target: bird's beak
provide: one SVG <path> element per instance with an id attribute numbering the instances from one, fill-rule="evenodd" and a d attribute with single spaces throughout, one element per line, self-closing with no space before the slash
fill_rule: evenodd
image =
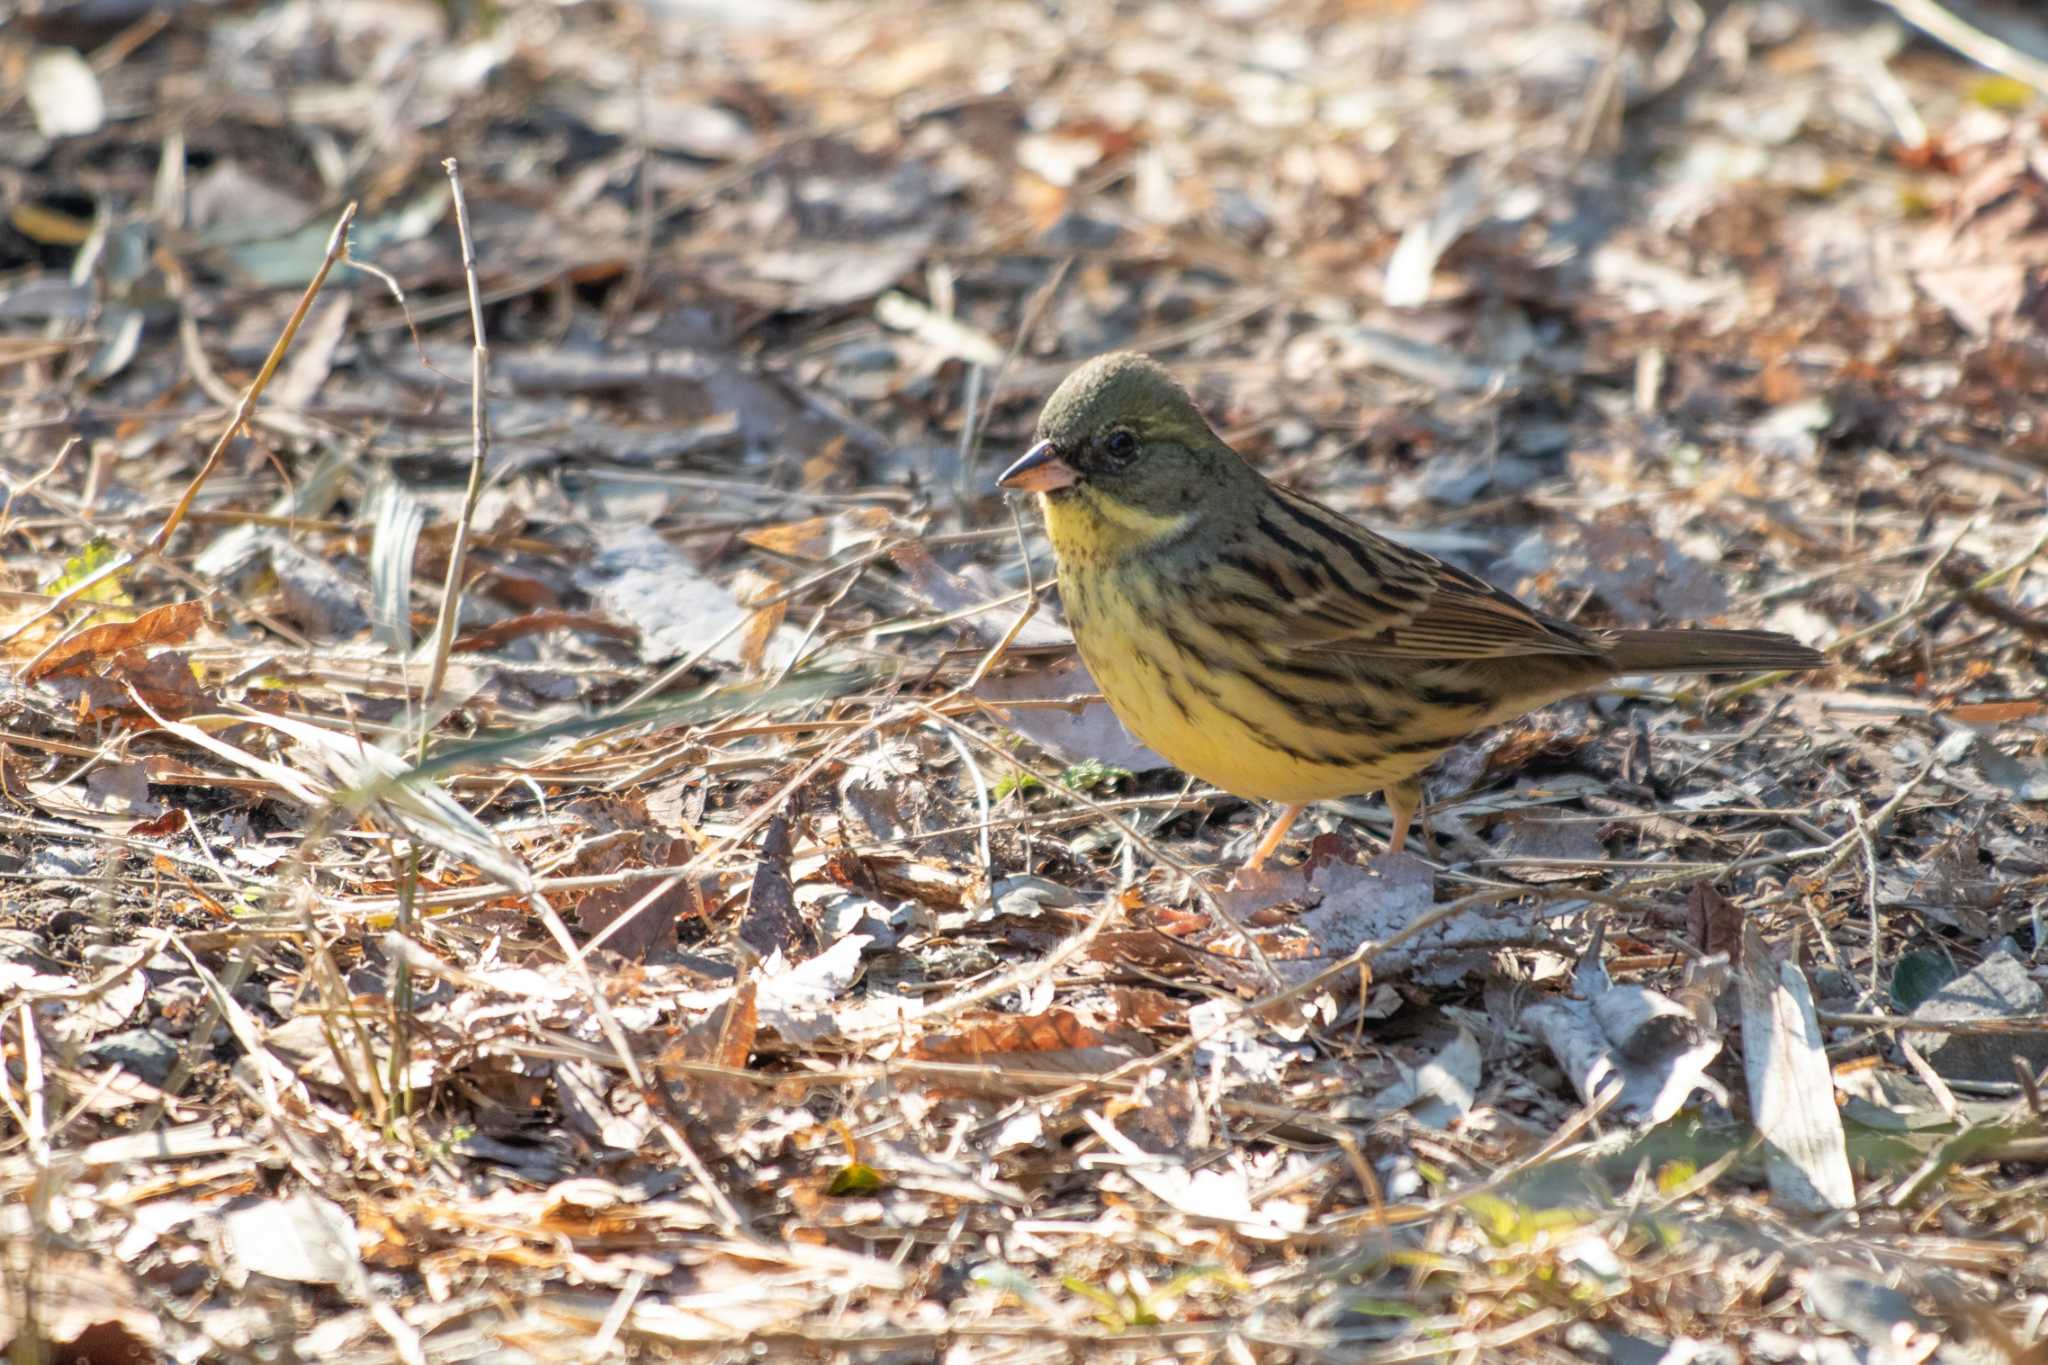
<path id="1" fill-rule="evenodd" d="M 1000 488 L 1027 492 L 1046 493 L 1073 486 L 1079 479 L 1078 472 L 1062 458 L 1058 450 L 1050 440 L 1040 440 L 1003 472 L 996 481 Z"/>

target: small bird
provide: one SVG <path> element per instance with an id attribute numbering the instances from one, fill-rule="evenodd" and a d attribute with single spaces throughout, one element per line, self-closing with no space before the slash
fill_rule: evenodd
<path id="1" fill-rule="evenodd" d="M 1379 536 L 1320 503 L 1268 481 L 1215 434 L 1186 392 L 1160 365 L 1136 353 L 1110 353 L 1084 364 L 1060 385 L 1041 412 L 1034 444 L 997 479 L 1001 488 L 1037 493 L 1056 558 L 1060 595 L 1080 652 L 1112 709 L 1135 736 L 1184 771 L 1235 795 L 1276 803 L 1284 809 L 1244 867 L 1259 869 L 1308 802 L 1381 790 L 1394 817 L 1389 852 L 1398 852 L 1423 801 L 1419 775 L 1439 754 L 1473 732 L 1625 674 L 1821 668 L 1825 656 L 1781 634 L 1757 630 L 1584 628 L 1540 612 L 1452 565 Z"/>

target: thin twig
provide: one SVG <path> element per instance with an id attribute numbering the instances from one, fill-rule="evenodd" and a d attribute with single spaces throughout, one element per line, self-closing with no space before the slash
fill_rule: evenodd
<path id="1" fill-rule="evenodd" d="M 151 554 L 160 554 L 183 520 L 197 494 L 221 462 L 231 439 L 245 428 L 255 404 L 272 379 L 330 272 L 346 253 L 348 231 L 357 212 L 357 202 L 348 202 L 331 233 L 321 262 L 256 376 L 251 382 L 197 474 L 190 481 L 172 511 L 147 547 Z"/>
<path id="2" fill-rule="evenodd" d="M 489 451 L 489 432 L 486 392 L 489 354 L 478 284 L 477 261 L 456 159 L 450 156 L 443 163 L 452 191 L 470 311 L 472 332 L 471 401 L 472 454 L 464 502 L 457 520 L 435 631 L 430 669 L 422 695 L 423 706 L 430 712 L 436 705 L 444 682 L 458 616 L 471 526 L 480 494 Z"/>

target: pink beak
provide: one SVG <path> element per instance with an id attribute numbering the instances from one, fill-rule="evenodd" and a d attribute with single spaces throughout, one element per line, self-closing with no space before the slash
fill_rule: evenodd
<path id="1" fill-rule="evenodd" d="M 1032 446 L 995 480 L 1000 488 L 1027 492 L 1046 493 L 1070 487 L 1080 481 L 1077 471 L 1063 459 L 1051 441 L 1042 439 Z"/>

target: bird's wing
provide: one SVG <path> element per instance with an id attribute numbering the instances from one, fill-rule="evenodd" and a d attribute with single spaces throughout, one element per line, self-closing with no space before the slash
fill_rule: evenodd
<path id="1" fill-rule="evenodd" d="M 1283 578 L 1293 591 L 1277 593 L 1268 641 L 1283 648 L 1346 656 L 1453 660 L 1492 659 L 1531 655 L 1601 656 L 1605 642 L 1596 634 L 1535 611 L 1493 586 L 1428 554 L 1389 541 L 1309 499 L 1276 487 L 1270 504 L 1262 510 L 1253 529 L 1285 564 Z"/>

